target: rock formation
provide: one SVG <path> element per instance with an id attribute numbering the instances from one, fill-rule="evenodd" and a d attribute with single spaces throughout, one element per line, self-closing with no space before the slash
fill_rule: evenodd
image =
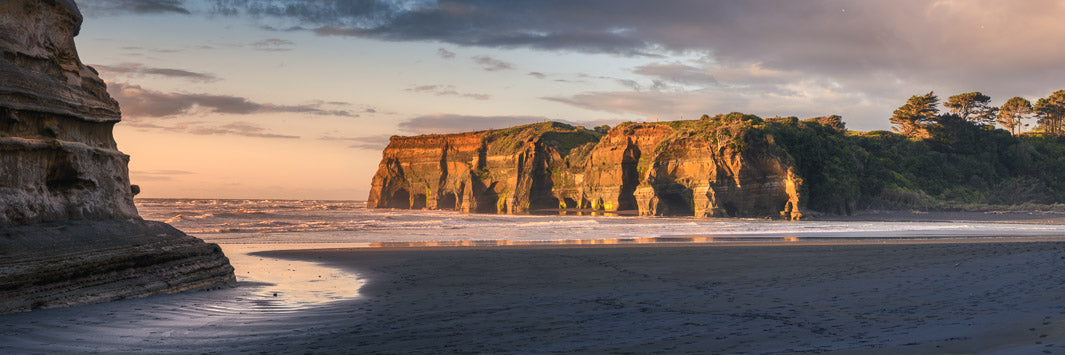
<path id="1" fill-rule="evenodd" d="M 797 219 L 802 216 L 801 182 L 786 152 L 775 145 L 772 136 L 752 127 L 757 117 L 749 118 L 729 116 L 691 121 L 621 124 L 605 134 L 559 123 L 544 123 L 499 130 L 455 134 L 392 138 L 373 181 L 368 203 L 370 208 L 455 209 L 467 212 L 521 213 L 539 209 L 574 208 L 607 211 L 633 211 L 641 215 L 660 215 L 774 217 Z"/>
<path id="2" fill-rule="evenodd" d="M 215 286 L 233 281 L 232 267 L 216 245 L 207 244 L 161 223 L 140 220 L 133 202 L 134 189 L 129 182 L 127 166 L 130 157 L 118 151 L 111 129 L 120 119 L 119 105 L 107 94 L 106 87 L 95 70 L 81 63 L 74 42 L 83 18 L 71 0 L 10 0 L 0 3 L 0 312 L 76 304 Z"/>

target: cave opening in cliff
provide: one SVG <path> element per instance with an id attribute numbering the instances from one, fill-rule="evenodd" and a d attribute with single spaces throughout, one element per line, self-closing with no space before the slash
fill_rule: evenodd
<path id="1" fill-rule="evenodd" d="M 454 193 L 442 193 L 438 199 L 437 204 L 437 209 L 458 209 L 457 199 L 457 195 Z"/>
<path id="2" fill-rule="evenodd" d="M 661 206 L 664 207 L 665 213 L 663 214 L 690 216 L 694 215 L 693 202 L 693 195 L 692 190 L 678 185 L 658 191 L 659 198 Z"/>
<path id="3" fill-rule="evenodd" d="M 499 204 L 500 199 L 498 194 L 491 190 L 488 190 L 479 198 L 476 212 L 485 213 L 495 213 L 506 212 L 505 206 Z"/>
<path id="4" fill-rule="evenodd" d="M 411 205 L 410 204 L 410 195 L 406 190 L 400 189 L 394 192 L 391 199 L 388 200 L 388 208 L 403 209 L 409 209 Z"/>
<path id="5" fill-rule="evenodd" d="M 621 180 L 621 184 L 617 201 L 617 210 L 633 210 L 637 209 L 637 202 L 635 196 L 635 191 L 639 183 L 639 175 L 637 163 L 641 152 L 632 145 L 626 151 L 621 164 L 622 173 Z"/>
<path id="6" fill-rule="evenodd" d="M 580 208 L 576 201 L 571 198 L 563 198 L 564 208 Z"/>
<path id="7" fill-rule="evenodd" d="M 427 196 L 424 194 L 414 194 L 410 201 L 410 209 L 425 209 L 427 201 Z"/>

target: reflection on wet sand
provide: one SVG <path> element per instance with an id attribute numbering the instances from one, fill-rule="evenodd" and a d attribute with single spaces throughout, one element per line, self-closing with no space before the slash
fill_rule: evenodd
<path id="1" fill-rule="evenodd" d="M 256 252 L 283 249 L 304 249 L 313 248 L 314 244 L 219 244 L 233 265 L 238 282 L 248 291 L 242 298 L 257 304 L 269 303 L 274 310 L 293 310 L 356 297 L 362 282 L 356 275 L 339 269 L 326 267 L 312 262 L 277 259 L 255 255 Z"/>
<path id="2" fill-rule="evenodd" d="M 1030 237 L 1014 236 L 991 236 L 987 237 L 938 235 L 924 235 L 888 238 L 878 237 L 839 237 L 809 236 L 747 235 L 745 236 L 673 236 L 641 238 L 572 239 L 568 240 L 483 240 L 437 241 L 389 242 L 376 242 L 363 244 L 359 247 L 380 248 L 413 247 L 483 247 L 506 246 L 558 246 L 581 245 L 638 245 L 699 244 L 769 245 L 774 244 L 857 244 L 912 243 L 972 242 L 1015 241 L 1061 241 L 1061 236 L 1034 236 Z"/>
<path id="3" fill-rule="evenodd" d="M 453 241 L 426 241 L 404 242 L 380 242 L 368 243 L 369 247 L 478 247 L 501 246 L 539 246 L 562 245 L 610 245 L 633 244 L 665 244 L 688 243 L 733 243 L 737 242 L 750 243 L 766 243 L 797 242 L 805 240 L 814 240 L 823 238 L 802 238 L 793 236 L 775 237 L 696 237 L 673 236 L 669 237 L 629 238 L 583 239 L 559 240 L 538 240 L 526 241 L 504 240 L 475 240 Z"/>

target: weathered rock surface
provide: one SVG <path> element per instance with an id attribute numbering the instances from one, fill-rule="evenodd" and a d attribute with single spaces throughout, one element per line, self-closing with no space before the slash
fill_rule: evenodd
<path id="1" fill-rule="evenodd" d="M 802 216 L 801 181 L 786 154 L 774 144 L 773 139 L 739 118 L 729 121 L 707 118 L 702 120 L 655 123 L 627 123 L 615 127 L 604 136 L 593 131 L 557 123 L 536 124 L 495 131 L 393 138 L 383 154 L 383 160 L 374 178 L 368 204 L 370 208 L 455 209 L 467 212 L 526 212 L 533 209 L 576 208 L 606 211 L 634 211 L 642 215 L 661 215 L 775 217 L 797 219 Z"/>
<path id="2" fill-rule="evenodd" d="M 218 246 L 187 235 L 164 223 L 131 219 L 66 221 L 11 227 L 0 229 L 0 286 L 0 311 L 5 312 L 76 305 L 190 290 L 216 288 L 233 280 L 233 270 Z"/>
<path id="3" fill-rule="evenodd" d="M 543 123 L 499 130 L 443 135 L 429 135 L 414 137 L 392 137 L 374 179 L 367 205 L 372 208 L 454 209 L 469 212 L 490 212 L 521 213 L 536 208 L 552 208 L 558 205 L 557 199 L 552 196 L 552 180 L 549 176 L 557 165 L 566 163 L 562 160 L 571 150 L 598 141 L 600 134 L 558 123 Z"/>
<path id="4" fill-rule="evenodd" d="M 120 119 L 119 105 L 107 94 L 105 84 L 93 69 L 81 63 L 74 42 L 83 18 L 71 0 L 9 0 L 0 2 L 0 236 L 0 291 L 3 295 L 0 313 L 35 305 L 65 305 L 196 288 L 232 280 L 232 269 L 220 251 L 172 229 L 160 232 L 161 227 L 138 219 L 127 167 L 129 156 L 119 152 L 111 130 Z M 162 267 L 187 254 L 190 261 L 216 273 L 182 273 L 180 269 Z M 81 270 L 109 270 L 110 274 L 80 275 Z M 170 282 L 169 286 L 125 287 L 134 284 L 146 284 Z M 66 273 L 48 269 L 49 264 L 71 269 Z M 66 232 L 54 234 L 56 223 L 60 223 Z M 95 221 L 115 219 L 129 221 L 102 223 Z M 217 273 L 229 273 L 228 279 L 217 277 Z M 137 262 L 118 262 L 127 259 Z"/>

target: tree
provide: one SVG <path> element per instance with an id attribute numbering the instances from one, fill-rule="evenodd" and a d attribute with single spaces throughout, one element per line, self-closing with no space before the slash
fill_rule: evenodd
<path id="1" fill-rule="evenodd" d="M 894 125 L 893 130 L 911 138 L 927 138 L 926 125 L 936 122 L 938 114 L 938 105 L 939 99 L 932 91 L 927 94 L 920 96 L 915 95 L 910 97 L 906 104 L 895 110 L 890 120 Z"/>
<path id="2" fill-rule="evenodd" d="M 1033 108 L 1031 104 L 1027 99 L 1020 97 L 1013 97 L 1006 102 L 1000 109 L 997 118 L 997 122 L 1006 129 L 1013 135 L 1017 135 L 1021 129 L 1022 120 L 1027 118 L 1027 116 L 1033 113 Z"/>
<path id="3" fill-rule="evenodd" d="M 1039 118 L 1039 124 L 1043 131 L 1052 135 L 1062 135 L 1062 122 L 1065 117 L 1065 90 L 1058 90 L 1046 98 L 1039 99 L 1034 107 L 1034 110 Z"/>
<path id="4" fill-rule="evenodd" d="M 993 123 L 998 110 L 998 108 L 989 105 L 990 101 L 990 97 L 979 92 L 970 92 L 949 97 L 944 106 L 950 109 L 950 112 L 956 114 L 965 120 L 979 124 L 985 125 L 989 125 Z"/>

